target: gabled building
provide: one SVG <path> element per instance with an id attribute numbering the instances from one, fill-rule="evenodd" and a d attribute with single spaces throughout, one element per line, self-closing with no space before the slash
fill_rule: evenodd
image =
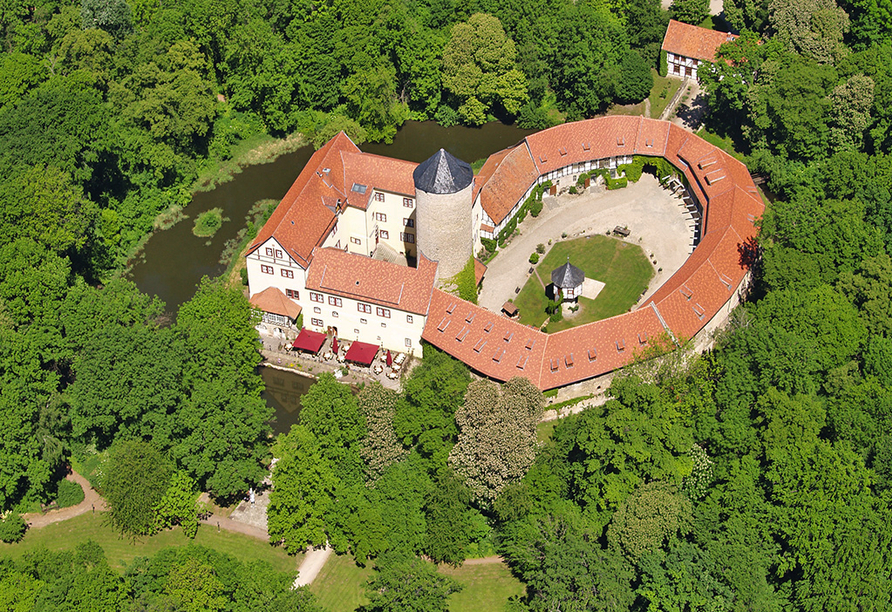
<path id="1" fill-rule="evenodd" d="M 670 20 L 661 48 L 667 55 L 667 61 L 668 75 L 686 79 L 691 78 L 697 79 L 697 67 L 704 61 L 713 61 L 717 50 L 723 44 L 734 40 L 738 37 L 732 34 L 708 29 L 684 23 L 674 20 Z"/>

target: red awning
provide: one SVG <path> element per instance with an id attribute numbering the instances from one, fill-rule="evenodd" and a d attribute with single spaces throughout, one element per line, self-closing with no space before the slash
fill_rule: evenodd
<path id="1" fill-rule="evenodd" d="M 345 355 L 346 360 L 363 364 L 370 365 L 376 356 L 379 347 L 376 345 L 356 341 L 352 343 L 350 348 Z"/>
<path id="2" fill-rule="evenodd" d="M 302 328 L 297 338 L 293 344 L 293 349 L 308 351 L 314 353 L 318 352 L 326 340 L 326 334 L 312 331 Z"/>

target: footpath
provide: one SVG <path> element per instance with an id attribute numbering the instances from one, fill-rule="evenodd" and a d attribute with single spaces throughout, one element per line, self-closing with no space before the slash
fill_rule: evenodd
<path id="1" fill-rule="evenodd" d="M 243 535 L 268 542 L 268 534 L 266 526 L 266 509 L 268 502 L 268 491 L 256 492 L 254 504 L 244 500 L 233 511 L 229 517 L 213 513 L 199 522 L 213 528 Z M 74 471 L 65 478 L 80 485 L 84 491 L 85 497 L 81 503 L 71 507 L 44 512 L 26 513 L 22 515 L 29 530 L 38 529 L 91 512 L 108 510 L 106 502 L 82 475 Z M 330 546 L 318 549 L 309 548 L 298 569 L 298 573 L 294 583 L 294 588 L 309 585 L 316 578 L 333 551 Z"/>

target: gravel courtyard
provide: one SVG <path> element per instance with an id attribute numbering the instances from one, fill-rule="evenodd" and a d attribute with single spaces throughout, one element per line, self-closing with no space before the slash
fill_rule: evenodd
<path id="1" fill-rule="evenodd" d="M 515 298 L 515 288 L 522 287 L 529 276 L 528 270 L 532 267 L 528 260 L 538 243 L 559 242 L 565 232 L 568 239 L 582 235 L 603 234 L 617 226 L 627 226 L 631 233 L 626 240 L 640 245 L 647 255 L 653 254 L 656 259 L 655 269 L 663 268 L 656 273 L 642 299 L 646 299 L 680 268 L 692 251 L 695 224 L 680 198 L 663 188 L 653 176 L 644 173 L 639 181 L 619 190 L 607 191 L 603 185 L 591 188 L 583 194 L 542 198 L 545 206 L 537 219 L 529 215 L 518 227 L 518 232 L 489 264 L 478 300 L 480 305 L 497 313 L 506 300 Z"/>

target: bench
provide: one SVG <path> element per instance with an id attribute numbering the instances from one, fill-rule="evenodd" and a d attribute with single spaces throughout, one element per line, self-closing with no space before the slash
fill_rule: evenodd
<path id="1" fill-rule="evenodd" d="M 624 227 L 616 226 L 613 230 L 613 234 L 626 238 L 631 234 L 630 230 Z"/>

